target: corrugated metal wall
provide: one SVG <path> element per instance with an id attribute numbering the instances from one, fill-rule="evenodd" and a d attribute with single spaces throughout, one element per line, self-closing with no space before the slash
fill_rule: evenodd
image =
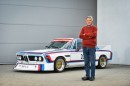
<path id="1" fill-rule="evenodd" d="M 95 18 L 94 24 L 96 24 L 97 8 L 97 0 L 0 0 L 0 64 L 13 64 L 16 62 L 15 53 L 18 51 L 24 50 L 41 49 L 50 41 L 54 38 L 61 37 L 78 37 L 79 32 L 82 26 L 85 25 L 85 20 L 86 16 L 91 15 Z"/>
<path id="2" fill-rule="evenodd" d="M 123 64 L 130 65 L 130 21 L 130 10 L 129 12 L 130 6 L 130 0 L 98 0 L 98 6 L 97 10 L 98 16 L 97 16 L 99 32 L 98 37 L 98 44 L 102 44 L 105 45 L 110 44 L 112 47 L 113 55 L 113 59 L 111 63 L 116 64 Z"/>

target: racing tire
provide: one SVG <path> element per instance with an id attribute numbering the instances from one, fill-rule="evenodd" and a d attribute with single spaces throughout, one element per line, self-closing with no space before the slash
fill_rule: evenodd
<path id="1" fill-rule="evenodd" d="M 62 58 L 57 58 L 54 63 L 54 68 L 55 72 L 63 72 L 65 69 L 66 64 L 64 59 Z"/>
<path id="2" fill-rule="evenodd" d="M 107 64 L 107 60 L 106 56 L 101 56 L 98 61 L 98 66 L 96 66 L 100 69 L 102 69 L 106 68 Z"/>

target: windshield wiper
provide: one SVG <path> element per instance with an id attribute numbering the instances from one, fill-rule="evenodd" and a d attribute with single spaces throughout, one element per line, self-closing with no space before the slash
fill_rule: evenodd
<path id="1" fill-rule="evenodd" d="M 45 46 L 45 48 L 49 48 L 49 46 Z"/>

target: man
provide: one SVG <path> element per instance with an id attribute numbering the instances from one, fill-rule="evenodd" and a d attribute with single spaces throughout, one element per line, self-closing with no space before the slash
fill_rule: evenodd
<path id="1" fill-rule="evenodd" d="M 93 21 L 93 17 L 92 16 L 88 16 L 86 19 L 86 26 L 83 27 L 80 33 L 79 38 L 83 39 L 82 40 L 83 51 L 85 66 L 85 70 L 86 74 L 83 78 L 82 76 L 82 80 L 87 80 L 94 81 L 95 79 L 95 58 L 96 58 L 95 54 L 96 50 L 97 38 L 97 27 L 96 27 L 92 25 Z"/>

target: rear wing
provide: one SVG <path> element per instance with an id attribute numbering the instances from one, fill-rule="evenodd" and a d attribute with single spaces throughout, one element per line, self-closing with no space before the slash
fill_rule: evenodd
<path id="1" fill-rule="evenodd" d="M 96 50 L 110 50 L 111 52 L 111 45 L 98 45 L 96 48 Z"/>

